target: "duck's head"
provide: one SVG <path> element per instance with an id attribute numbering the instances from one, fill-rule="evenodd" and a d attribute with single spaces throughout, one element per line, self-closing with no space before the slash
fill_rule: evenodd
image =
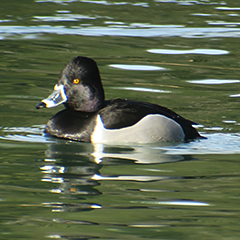
<path id="1" fill-rule="evenodd" d="M 36 107 L 37 109 L 41 108 L 45 108 L 55 107 L 63 103 L 67 108 L 77 111 L 92 112 L 97 111 L 103 107 L 104 101 L 104 92 L 101 81 L 99 70 L 95 61 L 89 58 L 85 57 L 76 57 L 66 65 L 62 71 L 58 84 L 55 85 L 54 90 L 50 96 L 40 102 Z"/>

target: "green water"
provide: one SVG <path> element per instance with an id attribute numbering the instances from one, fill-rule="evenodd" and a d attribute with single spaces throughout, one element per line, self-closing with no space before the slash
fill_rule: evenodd
<path id="1" fill-rule="evenodd" d="M 1 2 L 0 11 L 0 160 L 0 239 L 112 239 L 116 240 L 129 239 L 168 239 L 174 240 L 211 239 L 240 239 L 239 226 L 240 209 L 239 180 L 240 129 L 239 124 L 239 99 L 229 95 L 239 94 L 239 65 L 240 7 L 237 1 L 147 1 L 143 2 L 131 1 L 126 2 L 114 1 L 51 1 L 13 0 Z M 48 119 L 63 108 L 36 110 L 35 105 L 43 98 L 49 95 L 57 81 L 61 70 L 66 63 L 78 55 L 87 56 L 96 60 L 99 66 L 107 98 L 124 98 L 152 102 L 166 106 L 183 116 L 203 125 L 198 130 L 209 139 L 187 143 L 156 145 L 109 146 L 73 142 L 46 137 L 41 133 Z M 165 69 L 154 71 L 144 71 L 131 65 L 138 65 L 160 67 Z M 125 64 L 124 69 L 120 69 L 118 64 Z M 136 70 L 126 70 L 130 66 Z M 162 53 L 157 55 L 156 49 Z"/>

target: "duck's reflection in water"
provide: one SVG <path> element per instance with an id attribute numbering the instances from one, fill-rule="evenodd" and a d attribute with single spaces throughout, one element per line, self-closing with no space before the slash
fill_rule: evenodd
<path id="1" fill-rule="evenodd" d="M 179 155 L 169 155 L 165 154 L 166 151 L 159 148 L 153 147 L 151 147 L 151 145 L 140 146 L 142 145 L 128 146 L 123 146 L 125 145 L 119 146 L 115 146 L 100 144 L 94 144 L 93 146 L 94 150 L 92 154 L 91 154 L 94 158 L 96 163 L 101 163 L 104 159 L 104 163 L 105 163 L 107 159 L 118 159 L 134 161 L 134 163 L 143 164 L 153 164 L 157 163 L 174 162 L 184 160 L 184 157 Z"/>
<path id="2" fill-rule="evenodd" d="M 109 175 L 105 176 L 101 174 L 100 170 L 105 166 L 113 165 L 140 164 L 153 164 L 179 161 L 184 160 L 183 156 L 171 155 L 166 155 L 164 151 L 150 146 L 114 146 L 99 144 L 77 143 L 73 142 L 59 141 L 49 145 L 49 148 L 46 152 L 46 157 L 44 160 L 44 165 L 40 167 L 43 174 L 42 181 L 53 183 L 54 186 L 50 191 L 54 193 L 60 194 L 60 202 L 46 202 L 42 204 L 47 207 L 51 207 L 53 212 L 76 211 L 83 211 L 96 209 L 102 206 L 98 203 L 86 202 L 87 196 L 92 195 L 98 195 L 102 194 L 95 186 L 99 186 L 101 181 L 139 181 L 143 182 L 152 181 L 158 181 L 172 179 L 172 176 L 152 175 Z M 66 199 L 73 200 L 66 203 L 65 204 Z M 84 200 L 82 201 L 76 201 L 74 200 Z"/>

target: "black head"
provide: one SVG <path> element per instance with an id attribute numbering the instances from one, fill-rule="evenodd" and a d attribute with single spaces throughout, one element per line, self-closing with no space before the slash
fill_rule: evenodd
<path id="1" fill-rule="evenodd" d="M 36 107 L 37 109 L 41 108 L 50 107 L 55 107 L 63 103 L 64 103 L 67 108 L 77 111 L 92 112 L 98 111 L 103 107 L 104 103 L 104 92 L 101 81 L 99 70 L 95 61 L 89 58 L 85 57 L 76 57 L 66 65 L 62 71 L 58 84 L 55 85 L 53 93 L 48 97 L 40 102 Z"/>
<path id="2" fill-rule="evenodd" d="M 67 101 L 64 103 L 66 107 L 78 111 L 93 112 L 98 110 L 103 107 L 105 97 L 104 96 L 104 92 L 103 87 L 101 81 L 99 70 L 95 61 L 89 58 L 85 57 L 76 57 L 65 66 L 61 73 L 59 81 L 59 85 L 63 85 L 64 87 L 67 98 Z"/>

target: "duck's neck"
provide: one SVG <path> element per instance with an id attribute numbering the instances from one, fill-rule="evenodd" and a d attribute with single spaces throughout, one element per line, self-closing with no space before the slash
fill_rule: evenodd
<path id="1" fill-rule="evenodd" d="M 81 111 L 88 112 L 96 112 L 103 108 L 104 106 L 104 100 L 105 99 L 101 100 L 98 98 L 93 98 L 95 99 L 90 99 L 92 100 L 85 103 L 84 104 L 81 108 L 80 112 Z"/>

